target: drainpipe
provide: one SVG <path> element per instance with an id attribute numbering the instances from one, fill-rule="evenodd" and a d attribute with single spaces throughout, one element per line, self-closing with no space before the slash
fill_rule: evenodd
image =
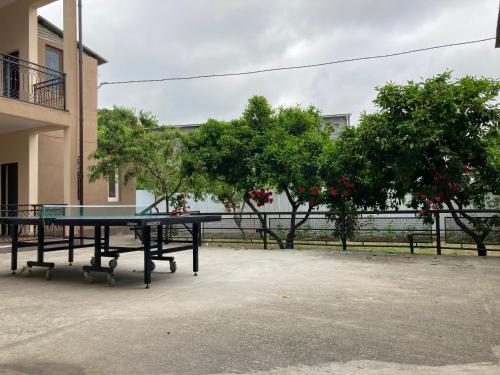
<path id="1" fill-rule="evenodd" d="M 84 169 L 84 150 L 83 148 L 84 144 L 83 139 L 84 135 L 83 100 L 83 46 L 82 23 L 82 0 L 78 0 L 78 24 L 79 28 L 78 32 L 79 44 L 79 155 L 80 159 L 79 172 L 79 201 L 80 205 L 84 205 L 84 193 L 83 189 Z"/>
<path id="2" fill-rule="evenodd" d="M 79 204 L 84 206 L 84 192 L 83 188 L 84 184 L 83 182 L 84 176 L 84 144 L 83 139 L 84 135 L 83 100 L 83 45 L 82 22 L 82 0 L 78 0 L 78 28 L 79 50 L 79 157 L 80 161 L 79 166 Z M 80 225 L 79 232 L 80 237 L 83 237 L 83 227 Z M 83 245 L 84 240 L 80 238 L 80 244 Z"/>

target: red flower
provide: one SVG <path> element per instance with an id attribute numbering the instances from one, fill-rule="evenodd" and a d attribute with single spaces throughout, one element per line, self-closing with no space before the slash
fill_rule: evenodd
<path id="1" fill-rule="evenodd" d="M 299 192 L 301 193 L 305 193 L 306 190 L 304 186 L 302 186 L 299 188 Z"/>
<path id="2" fill-rule="evenodd" d="M 310 207 L 312 207 L 316 205 L 316 202 L 314 201 L 310 201 L 309 204 Z"/>
<path id="3" fill-rule="evenodd" d="M 453 190 L 457 190 L 460 189 L 461 185 L 457 183 L 452 183 L 451 187 Z"/>
<path id="4" fill-rule="evenodd" d="M 472 169 L 468 167 L 464 167 L 463 171 L 465 172 L 463 173 L 471 173 L 473 170 Z"/>
<path id="5" fill-rule="evenodd" d="M 344 184 L 346 181 L 347 180 L 343 177 L 340 177 L 338 180 L 339 183 Z"/>
<path id="6" fill-rule="evenodd" d="M 313 188 L 310 193 L 311 195 L 316 196 L 318 194 L 318 190 L 317 188 Z"/>
<path id="7" fill-rule="evenodd" d="M 332 187 L 330 190 L 330 194 L 333 196 L 337 196 L 338 194 L 338 192 L 336 188 Z"/>
<path id="8" fill-rule="evenodd" d="M 434 204 L 430 207 L 432 207 L 432 209 L 437 211 L 438 209 L 439 211 L 439 206 L 435 204 Z"/>
<path id="9" fill-rule="evenodd" d="M 422 210 L 419 211 L 419 214 L 422 215 L 426 215 L 427 211 L 422 209 Z"/>
<path id="10" fill-rule="evenodd" d="M 436 195 L 434 198 L 435 201 L 437 202 L 441 202 L 441 198 L 442 199 L 440 195 Z"/>

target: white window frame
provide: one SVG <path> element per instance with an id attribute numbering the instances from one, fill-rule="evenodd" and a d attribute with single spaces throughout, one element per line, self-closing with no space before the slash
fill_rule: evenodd
<path id="1" fill-rule="evenodd" d="M 109 202 L 119 202 L 120 200 L 120 184 L 119 175 L 117 172 L 115 175 L 115 196 L 113 197 L 110 196 L 110 190 L 111 182 L 109 178 L 107 181 L 108 201 Z"/>

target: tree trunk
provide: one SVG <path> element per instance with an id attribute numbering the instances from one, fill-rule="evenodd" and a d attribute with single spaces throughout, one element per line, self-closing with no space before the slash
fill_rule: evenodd
<path id="1" fill-rule="evenodd" d="M 457 211 L 463 216 L 465 216 L 465 212 L 460 209 L 456 209 L 450 199 L 446 203 L 451 213 L 454 220 L 458 226 L 476 242 L 477 248 L 478 256 L 487 256 L 487 252 L 486 247 L 484 243 L 484 239 L 488 233 L 483 233 L 482 236 L 477 234 L 474 230 L 469 228 L 465 223 L 464 224 L 458 215 L 457 216 Z M 469 217 L 469 221 L 475 220 L 471 217 Z"/>
<path id="2" fill-rule="evenodd" d="M 244 240 L 248 239 L 247 238 L 245 233 L 242 227 L 242 216 L 240 211 L 239 215 L 236 211 L 233 211 L 233 219 L 238 228 L 241 233 Z"/>
<path id="3" fill-rule="evenodd" d="M 487 256 L 487 250 L 485 245 L 484 242 L 480 241 L 478 241 L 477 244 L 477 248 L 478 256 Z"/>
<path id="4" fill-rule="evenodd" d="M 346 224 L 347 219 L 345 214 L 342 214 L 341 218 L 342 222 L 342 228 L 341 239 L 343 248 L 343 252 L 347 250 L 347 222 Z"/>
<path id="5" fill-rule="evenodd" d="M 293 249 L 294 247 L 294 243 L 296 232 L 296 230 L 300 228 L 308 219 L 312 210 L 312 206 L 311 208 L 310 206 L 305 216 L 297 223 L 296 222 L 296 218 L 297 210 L 298 210 L 300 206 L 296 205 L 292 205 L 293 208 L 291 220 L 291 225 L 290 230 L 287 236 L 287 246 L 286 248 Z"/>
<path id="6" fill-rule="evenodd" d="M 294 244 L 296 229 L 296 223 L 295 225 L 296 217 L 297 207 L 293 206 L 292 209 L 292 213 L 290 221 L 290 229 L 287 235 L 286 240 L 286 244 L 285 248 L 288 249 L 292 249 L 294 248 Z"/>
<path id="7" fill-rule="evenodd" d="M 267 224 L 265 219 L 262 215 L 251 202 L 248 196 L 249 192 L 245 192 L 244 196 L 244 200 L 245 202 L 257 216 L 261 224 L 262 229 L 264 230 L 277 242 L 280 249 L 284 249 L 285 245 L 282 240 L 274 231 L 267 227 Z"/>

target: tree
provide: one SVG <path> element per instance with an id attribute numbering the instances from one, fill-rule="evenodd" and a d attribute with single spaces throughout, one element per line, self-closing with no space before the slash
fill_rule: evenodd
<path id="1" fill-rule="evenodd" d="M 371 163 L 376 156 L 369 153 L 365 141 L 360 135 L 359 128 L 351 127 L 345 129 L 335 141 L 330 143 L 325 151 L 320 176 L 324 182 L 323 197 L 323 203 L 327 205 L 330 212 L 328 216 L 329 220 L 334 223 L 334 234 L 341 239 L 344 251 L 347 247 L 347 240 L 353 236 L 358 226 L 358 217 L 356 213 L 360 208 L 385 209 L 388 203 L 388 190 L 383 188 L 383 183 L 377 170 L 373 168 Z"/>
<path id="2" fill-rule="evenodd" d="M 500 186 L 499 129 L 500 109 L 497 101 L 500 85 L 490 80 L 466 77 L 453 82 L 450 73 L 445 73 L 420 82 L 411 81 L 403 85 L 389 83 L 377 89 L 377 96 L 374 102 L 379 109 L 376 113 L 362 116 L 359 128 L 360 141 L 365 143 L 364 156 L 370 160 L 371 167 L 379 176 L 379 181 L 384 181 L 383 189 L 389 193 L 393 202 L 402 201 L 411 193 L 410 206 L 420 209 L 420 214 L 426 222 L 433 221 L 432 212 L 447 208 L 460 228 L 475 240 L 479 255 L 486 255 L 485 238 L 498 221 L 498 217 L 479 218 L 466 212 L 467 207 L 483 208 L 488 195 L 498 195 Z"/>
<path id="3" fill-rule="evenodd" d="M 188 149 L 185 174 L 202 174 L 215 183 L 222 182 L 236 191 L 243 193 L 243 201 L 259 218 L 262 228 L 275 240 L 281 248 L 293 248 L 296 230 L 307 221 L 309 214 L 319 203 L 318 198 L 321 186 L 318 174 L 323 150 L 330 138 L 331 129 L 322 129 L 320 112 L 312 106 L 305 109 L 297 107 L 273 109 L 264 97 L 257 96 L 250 98 L 241 118 L 227 122 L 210 120 L 195 133 Z M 292 207 L 292 213 L 289 230 L 285 240 L 267 225 L 266 220 L 260 209 L 273 200 L 271 189 L 278 193 L 285 193 Z M 297 222 L 297 213 L 302 204 L 308 204 L 308 211 L 302 219 Z"/>
<path id="4" fill-rule="evenodd" d="M 169 203 L 182 188 L 186 178 L 181 175 L 181 160 L 185 137 L 179 130 L 169 127 L 159 126 L 158 121 L 153 115 L 143 112 L 136 114 L 134 110 L 115 106 L 113 109 L 103 109 L 98 112 L 98 145 L 96 151 L 89 157 L 98 162 L 90 168 L 90 180 L 94 181 L 101 177 L 106 178 L 118 172 L 124 176 L 126 182 L 132 177 L 136 177 L 139 186 L 154 193 L 158 198 L 153 207 L 165 200 L 169 212 Z"/>

